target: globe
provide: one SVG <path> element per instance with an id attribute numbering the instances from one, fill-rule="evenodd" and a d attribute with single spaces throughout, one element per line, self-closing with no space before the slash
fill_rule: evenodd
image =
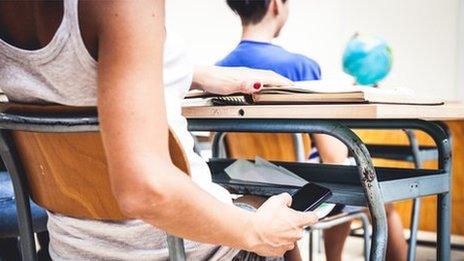
<path id="1" fill-rule="evenodd" d="M 392 54 L 391 49 L 385 41 L 379 37 L 369 36 L 363 36 L 356 34 L 348 43 L 343 55 L 343 71 L 354 77 L 357 84 L 375 86 L 383 79 L 387 76 L 391 69 L 392 65 Z"/>

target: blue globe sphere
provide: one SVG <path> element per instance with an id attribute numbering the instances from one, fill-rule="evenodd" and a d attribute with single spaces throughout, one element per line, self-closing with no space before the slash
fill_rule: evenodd
<path id="1" fill-rule="evenodd" d="M 357 84 L 366 85 L 377 85 L 379 81 L 380 81 L 386 77 L 390 71 L 392 66 L 392 54 L 391 49 L 385 41 L 378 37 L 361 36 L 356 34 L 348 43 L 343 55 L 343 70 L 347 73 L 355 78 Z"/>

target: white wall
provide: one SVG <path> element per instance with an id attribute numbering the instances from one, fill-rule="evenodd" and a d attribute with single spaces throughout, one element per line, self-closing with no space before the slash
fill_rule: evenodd
<path id="1" fill-rule="evenodd" d="M 458 66 L 458 55 L 463 56 L 464 51 L 458 51 L 458 39 L 463 46 L 464 40 L 459 38 L 460 23 L 459 16 L 463 16 L 463 0 L 315 0 L 290 0 L 290 18 L 280 37 L 275 42 L 292 51 L 302 53 L 316 59 L 321 65 L 324 78 L 348 78 L 341 70 L 341 57 L 345 44 L 353 33 L 357 32 L 378 35 L 386 39 L 392 47 L 394 59 L 393 70 L 384 83 L 386 85 L 405 86 L 438 97 L 454 101 L 459 95 L 464 101 L 464 96 L 461 92 L 464 86 L 458 87 Z M 167 19 L 169 27 L 179 33 L 186 39 L 195 62 L 202 64 L 211 64 L 221 58 L 237 44 L 241 33 L 240 22 L 228 8 L 223 0 L 167 0 Z M 463 61 L 460 69 L 464 69 Z"/>
<path id="2" fill-rule="evenodd" d="M 464 0 L 460 0 L 460 7 L 458 10 L 459 15 L 458 36 L 459 37 L 458 42 L 458 53 L 457 80 L 457 91 L 456 89 L 458 99 L 464 102 Z"/>

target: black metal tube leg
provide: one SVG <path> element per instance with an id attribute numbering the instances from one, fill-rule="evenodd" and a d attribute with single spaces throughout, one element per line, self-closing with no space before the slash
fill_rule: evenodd
<path id="1" fill-rule="evenodd" d="M 364 188 L 367 199 L 369 209 L 372 219 L 372 234 L 370 254 L 369 260 L 384 260 L 385 258 L 388 235 L 388 228 L 385 208 L 382 193 L 380 189 L 375 171 L 369 152 L 358 136 L 349 129 L 343 126 L 338 126 L 328 133 L 338 138 L 348 146 L 352 152 L 357 164 L 361 183 Z"/>
<path id="2" fill-rule="evenodd" d="M 450 260 L 451 250 L 451 189 L 452 187 L 451 182 L 452 178 L 451 159 L 451 152 L 452 138 L 451 133 L 445 123 L 439 123 L 437 124 L 443 131 L 447 139 L 443 140 L 442 143 L 436 142 L 439 149 L 442 145 L 442 151 L 443 157 L 439 157 L 439 168 L 443 168 L 447 172 L 449 173 L 449 183 L 450 191 L 446 193 L 438 194 L 437 197 L 437 208 L 438 212 L 437 217 L 437 260 L 442 261 L 446 261 Z"/>
<path id="3" fill-rule="evenodd" d="M 23 179 L 24 177 L 21 175 L 22 171 L 18 165 L 15 162 L 16 153 L 12 148 L 12 140 L 9 134 L 4 131 L 0 132 L 0 151 L 1 157 L 7 168 L 7 169 L 10 174 L 14 189 L 16 207 L 17 209 L 17 216 L 19 228 L 20 247 L 22 260 L 27 261 L 32 261 L 37 260 L 36 249 L 34 237 L 29 199 L 29 195 L 26 183 Z"/>
<path id="4" fill-rule="evenodd" d="M 364 241 L 363 252 L 365 260 L 367 261 L 369 260 L 370 246 L 370 239 L 369 222 L 368 217 L 365 215 L 361 215 L 360 218 L 362 225 L 364 231 L 363 236 Z"/>
<path id="5" fill-rule="evenodd" d="M 450 207 L 451 199 L 451 193 L 438 194 L 437 199 L 438 214 L 437 217 L 437 261 L 450 261 L 451 245 L 450 247 L 451 219 Z"/>

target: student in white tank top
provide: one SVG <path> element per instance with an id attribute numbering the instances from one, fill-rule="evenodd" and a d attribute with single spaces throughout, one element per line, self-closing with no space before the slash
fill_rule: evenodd
<path id="1" fill-rule="evenodd" d="M 25 50 L 4 39 L 0 29 L 0 87 L 11 101 L 38 103 L 50 102 L 78 106 L 98 106 L 103 140 L 107 155 L 113 189 L 123 211 L 134 220 L 123 222 L 109 222 L 85 220 L 49 213 L 50 252 L 54 260 L 165 260 L 168 256 L 164 231 L 200 242 L 186 241 L 187 256 L 193 260 L 213 259 L 218 260 L 231 260 L 241 249 L 271 256 L 280 255 L 293 247 L 295 241 L 302 235 L 303 225 L 313 224 L 317 218 L 311 213 L 299 213 L 288 208 L 290 199 L 288 193 L 271 198 L 255 213 L 233 205 L 228 192 L 212 182 L 209 170 L 204 160 L 193 152 L 193 141 L 187 130 L 187 122 L 181 114 L 181 101 L 190 88 L 198 88 L 214 93 L 255 92 L 265 84 L 289 84 L 289 81 L 271 72 L 236 68 L 192 67 L 181 40 L 170 31 L 164 29 L 164 1 L 105 1 L 81 4 L 97 14 L 98 62 L 90 54 L 81 36 L 77 0 L 64 0 L 64 15 L 56 32 L 49 42 L 34 50 Z M 175 131 L 187 153 L 192 172 L 191 181 L 171 164 L 166 144 L 168 125 Z M 0 3 L 0 23 L 3 9 L 17 11 L 20 18 L 21 10 L 7 3 Z M 7 31 L 15 43 L 15 32 Z"/>

